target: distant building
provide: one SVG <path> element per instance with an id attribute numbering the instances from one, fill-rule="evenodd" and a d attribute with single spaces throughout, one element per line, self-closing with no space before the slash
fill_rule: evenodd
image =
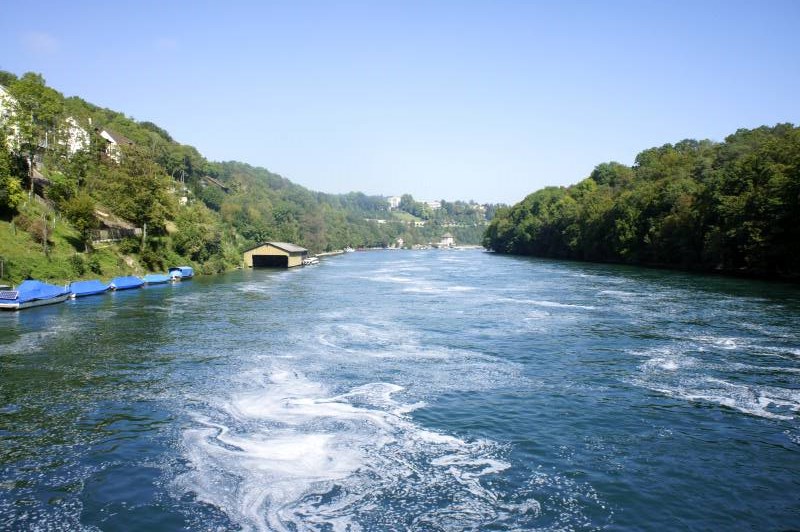
<path id="1" fill-rule="evenodd" d="M 437 200 L 432 200 L 422 202 L 433 210 L 437 210 L 441 208 L 441 201 Z"/>
<path id="2" fill-rule="evenodd" d="M 455 241 L 454 236 L 450 233 L 448 232 L 443 235 L 439 244 L 440 247 L 452 247 L 455 245 Z"/>
<path id="3" fill-rule="evenodd" d="M 399 236 L 396 240 L 396 247 L 399 248 L 403 248 L 404 244 L 404 239 L 400 237 Z"/>
<path id="4" fill-rule="evenodd" d="M 0 85 L 0 121 L 10 116 L 12 111 L 12 107 L 15 102 L 15 100 L 7 91 L 4 86 Z"/>
<path id="5" fill-rule="evenodd" d="M 247 267 L 266 267 L 289 268 L 301 266 L 308 253 L 308 250 L 294 244 L 282 242 L 265 242 L 244 252 L 244 265 Z"/>
<path id="6" fill-rule="evenodd" d="M 392 196 L 388 198 L 389 210 L 394 210 L 398 209 L 401 201 L 401 197 L 399 196 Z"/>
<path id="7" fill-rule="evenodd" d="M 122 146 L 130 146 L 134 145 L 134 142 L 120 134 L 114 132 L 108 129 L 96 129 L 99 136 L 107 141 L 105 152 L 108 157 L 118 163 L 120 163 L 122 158 Z"/>
<path id="8" fill-rule="evenodd" d="M 230 192 L 230 188 L 223 183 L 216 179 L 210 176 L 202 176 L 203 179 L 209 183 L 215 185 L 221 189 L 226 193 Z"/>
<path id="9" fill-rule="evenodd" d="M 94 243 L 120 241 L 125 238 L 132 238 L 141 237 L 142 233 L 142 229 L 138 228 L 126 221 L 114 215 L 99 210 L 95 210 L 95 215 L 100 223 L 100 228 L 92 231 L 92 240 Z"/>
<path id="10" fill-rule="evenodd" d="M 0 128 L 4 127 L 8 129 L 8 134 L 5 140 L 10 150 L 18 151 L 20 142 L 19 137 L 19 131 L 16 125 L 9 123 L 15 113 L 16 99 L 2 86 L 0 86 Z"/>
<path id="11" fill-rule="evenodd" d="M 0 129 L 6 128 L 8 135 L 6 139 L 7 146 L 13 151 L 18 152 L 20 148 L 20 135 L 18 126 L 11 122 L 16 113 L 17 100 L 4 87 L 0 85 Z M 58 143 L 67 148 L 69 156 L 89 146 L 90 138 L 89 133 L 79 125 L 77 120 L 70 116 L 65 119 L 58 132 Z M 46 134 L 44 139 L 39 142 L 39 149 L 49 149 L 52 135 Z"/>
<path id="12" fill-rule="evenodd" d="M 67 148 L 69 155 L 72 155 L 79 151 L 88 148 L 90 141 L 90 137 L 88 132 L 78 124 L 77 120 L 70 116 L 65 119 L 65 137 L 63 141 L 61 141 Z"/>

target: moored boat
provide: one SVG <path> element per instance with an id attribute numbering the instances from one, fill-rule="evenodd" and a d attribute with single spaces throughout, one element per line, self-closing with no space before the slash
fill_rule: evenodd
<path id="1" fill-rule="evenodd" d="M 71 293 L 71 297 L 75 298 L 103 293 L 111 289 L 110 285 L 98 280 L 88 280 L 86 281 L 77 281 L 70 284 L 69 289 Z"/>
<path id="2" fill-rule="evenodd" d="M 304 259 L 303 258 L 302 264 L 305 265 L 314 265 L 319 263 L 319 259 L 316 257 L 308 257 Z"/>
<path id="3" fill-rule="evenodd" d="M 34 280 L 25 280 L 14 290 L 10 290 L 0 291 L 0 309 L 11 310 L 20 310 L 33 307 L 58 303 L 62 302 L 70 297 L 70 292 L 68 288 L 57 286 Z"/>
<path id="4" fill-rule="evenodd" d="M 169 283 L 172 279 L 171 275 L 166 274 L 146 274 L 143 279 L 144 283 L 149 285 L 156 284 Z"/>
<path id="5" fill-rule="evenodd" d="M 188 279 L 192 278 L 194 273 L 192 267 L 186 266 L 182 266 L 178 267 L 172 267 L 168 269 L 170 277 L 174 280 L 181 280 Z"/>
<path id="6" fill-rule="evenodd" d="M 141 287 L 144 283 L 143 279 L 135 276 L 124 276 L 122 277 L 117 277 L 113 279 L 110 284 L 112 290 L 121 290 L 132 289 Z"/>

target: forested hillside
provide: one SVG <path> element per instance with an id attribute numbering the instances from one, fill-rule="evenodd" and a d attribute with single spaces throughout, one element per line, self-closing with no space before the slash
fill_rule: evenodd
<path id="1" fill-rule="evenodd" d="M 800 129 L 790 124 L 738 131 L 721 142 L 687 140 L 640 152 L 632 168 L 615 162 L 599 164 L 587 179 L 567 188 L 546 188 L 533 193 L 511 208 L 501 210 L 486 230 L 483 245 L 498 252 L 558 258 L 650 265 L 796 279 L 800 278 Z"/>
<path id="2" fill-rule="evenodd" d="M 445 231 L 455 232 L 458 243 L 479 243 L 493 205 L 487 209 L 474 203 L 455 202 L 447 209 L 415 214 L 389 210 L 386 198 L 358 193 L 335 195 L 311 191 L 265 169 L 238 162 L 209 162 L 194 147 L 177 143 L 165 130 L 150 122 L 139 122 L 116 111 L 100 108 L 77 97 L 66 97 L 47 85 L 41 75 L 28 73 L 20 77 L 0 70 L 0 140 L 0 191 L 0 278 L 14 282 L 29 276 L 58 280 L 129 272 L 158 271 L 178 263 L 191 263 L 204 273 L 224 271 L 240 264 L 242 249 L 267 240 L 294 242 L 316 252 L 350 247 L 381 247 L 394 245 L 400 237 L 406 246 L 438 242 Z"/>

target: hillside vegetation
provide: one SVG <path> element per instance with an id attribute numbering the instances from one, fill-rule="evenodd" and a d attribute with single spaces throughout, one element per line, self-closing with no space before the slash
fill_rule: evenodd
<path id="1" fill-rule="evenodd" d="M 194 147 L 177 143 L 165 130 L 150 122 L 139 122 L 116 111 L 97 107 L 77 97 L 66 97 L 47 85 L 41 75 L 26 72 L 22 77 L 0 70 L 0 140 L 0 183 L 0 276 L 6 282 L 16 282 L 27 277 L 64 281 L 83 277 L 159 271 L 182 262 L 193 265 L 202 273 L 220 272 L 240 265 L 242 250 L 267 240 L 293 242 L 316 252 L 352 247 L 386 247 L 402 238 L 406 246 L 438 242 L 445 231 L 454 233 L 459 243 L 479 243 L 487 222 L 486 213 L 495 211 L 471 202 L 444 202 L 441 210 L 412 213 L 417 204 L 411 197 L 404 211 L 390 211 L 385 198 L 356 192 L 336 195 L 311 191 L 265 169 L 238 162 L 209 162 Z M 98 229 L 126 238 L 98 243 Z M 84 140 L 75 147 L 76 134 Z"/>
<path id="2" fill-rule="evenodd" d="M 642 151 L 632 167 L 613 162 L 600 164 L 584 181 L 566 188 L 549 187 L 535 192 L 513 207 L 499 211 L 486 231 L 483 245 L 498 252 L 546 257 L 660 266 L 794 279 L 800 279 L 800 130 L 790 124 L 739 130 L 721 142 L 688 140 Z"/>

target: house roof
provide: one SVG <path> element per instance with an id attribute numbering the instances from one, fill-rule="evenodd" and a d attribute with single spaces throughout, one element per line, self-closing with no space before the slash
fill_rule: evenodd
<path id="1" fill-rule="evenodd" d="M 223 190 L 227 192 L 229 189 L 229 187 L 223 183 L 216 179 L 210 176 L 202 176 L 202 178 L 213 184 L 214 184 L 219 187 Z"/>
<path id="2" fill-rule="evenodd" d="M 104 132 L 117 144 L 122 144 L 133 145 L 134 142 L 122 135 L 111 130 L 106 128 L 98 129 L 98 133 Z"/>
<path id="3" fill-rule="evenodd" d="M 453 235 L 450 233 L 448 232 L 444 234 L 442 238 L 453 238 Z"/>
<path id="4" fill-rule="evenodd" d="M 104 226 L 111 228 L 135 229 L 134 225 L 112 214 L 96 209 L 94 212 L 95 216 L 99 219 Z"/>
<path id="5" fill-rule="evenodd" d="M 250 248 L 244 251 L 250 251 L 259 247 L 266 245 L 270 245 L 277 248 L 290 253 L 297 252 L 307 252 L 307 249 L 297 245 L 289 243 L 279 242 L 264 242 Z"/>
<path id="6" fill-rule="evenodd" d="M 297 245 L 289 243 L 279 242 L 268 242 L 268 244 L 288 252 L 307 252 L 307 249 Z"/>

